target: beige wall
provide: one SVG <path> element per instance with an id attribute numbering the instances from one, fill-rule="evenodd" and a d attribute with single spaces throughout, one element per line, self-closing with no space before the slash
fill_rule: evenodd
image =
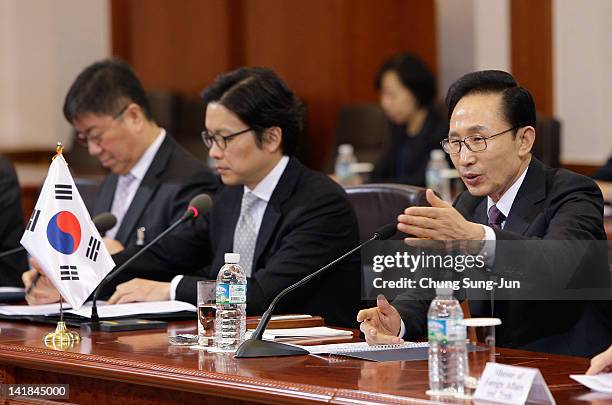
<path id="1" fill-rule="evenodd" d="M 612 0 L 553 0 L 553 27 L 554 83 L 555 110 L 563 125 L 562 162 L 567 163 L 601 164 L 612 151 L 612 72 Z"/>
<path id="2" fill-rule="evenodd" d="M 438 40 L 439 88 L 440 97 L 444 97 L 449 85 L 464 74 L 474 70 L 493 69 L 510 70 L 509 0 L 436 0 Z"/>
<path id="3" fill-rule="evenodd" d="M 61 110 L 64 96 L 73 79 L 83 67 L 95 60 L 105 57 L 110 53 L 110 28 L 108 0 L 1 0 L 0 5 L 0 123 L 0 150 L 11 150 L 52 149 L 58 140 L 65 142 L 69 140 L 70 128 L 63 118 Z"/>

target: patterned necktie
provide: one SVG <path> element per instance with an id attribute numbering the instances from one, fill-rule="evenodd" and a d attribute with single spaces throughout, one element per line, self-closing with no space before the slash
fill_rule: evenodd
<path id="1" fill-rule="evenodd" d="M 503 222 L 504 222 L 506 218 L 504 214 L 495 206 L 497 205 L 493 205 L 489 208 L 488 213 L 488 225 L 495 230 L 501 230 L 501 226 Z"/>
<path id="2" fill-rule="evenodd" d="M 257 237 L 256 221 L 253 215 L 253 210 L 255 205 L 260 199 L 251 192 L 247 192 L 243 194 L 240 215 L 234 233 L 234 252 L 240 254 L 240 263 L 245 272 L 246 276 L 250 277 L 252 273 L 253 259 Z"/>
<path id="3" fill-rule="evenodd" d="M 122 222 L 124 216 L 129 206 L 129 202 L 127 200 L 130 193 L 130 187 L 137 178 L 129 172 L 127 175 L 121 176 L 119 178 L 116 189 L 111 212 L 117 219 L 117 225 L 106 234 L 106 235 L 114 238 Z"/>

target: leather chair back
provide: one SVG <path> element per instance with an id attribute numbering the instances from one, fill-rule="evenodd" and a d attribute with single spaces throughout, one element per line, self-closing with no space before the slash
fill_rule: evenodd
<path id="1" fill-rule="evenodd" d="M 360 241 L 368 240 L 378 228 L 388 223 L 396 222 L 399 214 L 403 212 L 405 208 L 412 206 L 422 206 L 429 205 L 426 200 L 425 195 L 425 189 L 420 187 L 398 184 L 366 184 L 355 186 L 348 186 L 345 188 L 349 199 L 357 215 L 360 232 Z M 402 234 L 397 234 L 391 238 L 398 240 L 403 238 Z"/>
<path id="2" fill-rule="evenodd" d="M 425 189 L 420 187 L 398 184 L 366 184 L 357 186 L 349 186 L 345 188 L 349 199 L 356 213 L 359 225 L 360 240 L 364 241 L 370 238 L 377 229 L 385 224 L 397 222 L 397 216 L 404 211 L 406 207 L 428 205 L 425 196 Z M 361 283 L 362 305 L 365 309 L 376 305 L 375 297 L 378 292 L 383 292 L 388 299 L 392 300 L 399 291 L 386 289 L 374 291 L 372 287 L 375 274 L 372 270 L 371 264 L 362 263 L 361 270 Z M 390 240 L 401 240 L 405 235 L 398 232 Z"/>

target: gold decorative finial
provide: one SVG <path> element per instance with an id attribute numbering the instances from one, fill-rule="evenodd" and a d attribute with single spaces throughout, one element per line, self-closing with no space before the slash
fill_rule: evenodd
<path id="1" fill-rule="evenodd" d="M 58 140 L 56 147 L 56 153 L 52 158 L 52 160 L 59 156 L 63 154 L 63 146 L 61 142 L 59 141 Z"/>

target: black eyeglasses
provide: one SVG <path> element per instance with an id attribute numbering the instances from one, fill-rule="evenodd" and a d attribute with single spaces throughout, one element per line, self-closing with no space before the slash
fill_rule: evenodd
<path id="1" fill-rule="evenodd" d="M 87 146 L 90 141 L 98 145 L 100 144 L 103 136 L 111 126 L 100 133 L 94 134 L 89 133 L 85 134 L 77 133 L 77 142 L 83 146 Z M 119 119 L 127 109 L 130 104 L 126 104 L 119 112 L 112 116 L 112 120 L 113 122 Z"/>
<path id="2" fill-rule="evenodd" d="M 207 130 L 202 131 L 201 135 L 204 143 L 207 148 L 211 149 L 213 145 L 213 141 L 221 150 L 226 150 L 228 141 L 244 133 L 248 132 L 252 130 L 250 127 L 243 130 L 233 133 L 224 136 L 219 134 L 212 134 Z"/>
<path id="3" fill-rule="evenodd" d="M 455 140 L 443 139 L 440 143 L 444 151 L 449 154 L 457 154 L 461 152 L 462 143 L 466 145 L 467 149 L 473 152 L 478 152 L 483 151 L 487 149 L 487 140 L 492 138 L 517 129 L 519 127 L 513 127 L 498 133 L 489 136 L 485 136 L 477 135 L 467 137 L 463 140 Z"/>

